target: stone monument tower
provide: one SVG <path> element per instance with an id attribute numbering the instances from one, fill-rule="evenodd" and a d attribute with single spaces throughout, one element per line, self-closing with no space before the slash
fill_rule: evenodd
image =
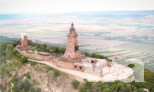
<path id="1" fill-rule="evenodd" d="M 80 56 L 78 43 L 77 36 L 78 36 L 74 27 L 74 25 L 72 22 L 71 27 L 67 36 L 67 43 L 66 52 L 65 50 L 64 56 L 70 58 L 76 58 Z"/>
<path id="2" fill-rule="evenodd" d="M 21 46 L 22 48 L 26 48 L 28 45 L 27 37 L 25 33 L 22 33 L 21 36 L 22 36 L 21 41 Z"/>

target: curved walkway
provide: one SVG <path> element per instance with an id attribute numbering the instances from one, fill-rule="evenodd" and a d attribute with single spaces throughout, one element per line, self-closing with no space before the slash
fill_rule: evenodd
<path id="1" fill-rule="evenodd" d="M 45 64 L 54 68 L 58 70 L 74 76 L 77 80 L 82 81 L 84 80 L 82 79 L 86 79 L 90 81 L 97 81 L 95 82 L 100 81 L 105 82 L 109 82 L 117 80 L 125 79 L 131 76 L 132 74 L 133 76 L 133 70 L 130 68 L 126 67 L 122 65 L 116 64 L 114 64 L 114 67 L 109 68 L 111 69 L 106 69 L 104 72 L 108 70 L 112 71 L 111 72 L 105 75 L 104 75 L 101 77 L 95 74 L 91 74 L 86 72 L 81 72 L 76 70 L 72 70 L 61 68 L 58 67 L 49 62 L 45 61 L 34 60 L 32 59 L 28 59 L 29 61 L 36 62 L 40 63 Z M 112 72 L 113 71 L 115 72 Z"/>

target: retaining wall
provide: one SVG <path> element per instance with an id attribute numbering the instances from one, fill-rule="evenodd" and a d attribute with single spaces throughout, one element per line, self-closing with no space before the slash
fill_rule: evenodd
<path id="1" fill-rule="evenodd" d="M 30 58 L 39 60 L 44 61 L 49 61 L 56 58 L 55 56 L 45 56 L 36 54 L 32 54 L 25 52 L 27 51 L 23 51 L 19 50 L 16 46 L 16 50 L 22 55 L 26 57 L 29 57 Z"/>

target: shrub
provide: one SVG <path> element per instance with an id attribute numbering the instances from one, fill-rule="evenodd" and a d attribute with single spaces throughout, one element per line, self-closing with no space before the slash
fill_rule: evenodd
<path id="1" fill-rule="evenodd" d="M 26 73 L 26 74 L 23 75 L 25 76 L 29 79 L 32 77 L 28 74 L 30 73 Z"/>
<path id="2" fill-rule="evenodd" d="M 133 64 L 129 64 L 128 67 L 132 68 L 136 65 Z"/>
<path id="3" fill-rule="evenodd" d="M 52 67 L 48 67 L 48 70 L 56 71 L 54 70 L 57 70 Z"/>
<path id="4" fill-rule="evenodd" d="M 87 92 L 85 87 L 82 85 L 80 85 L 79 88 L 79 92 Z"/>
<path id="5" fill-rule="evenodd" d="M 6 87 L 4 87 L 1 85 L 0 84 L 0 89 L 5 90 L 6 90 Z"/>
<path id="6" fill-rule="evenodd" d="M 73 86 L 76 90 L 78 88 L 80 83 L 78 82 L 80 81 L 74 80 L 72 83 Z"/>
<path id="7" fill-rule="evenodd" d="M 22 64 L 23 63 L 27 63 L 28 62 L 27 57 L 25 57 L 21 59 Z"/>
<path id="8" fill-rule="evenodd" d="M 38 65 L 36 64 L 38 63 L 34 62 L 29 63 L 32 65 L 30 66 L 33 66 Z"/>
<path id="9" fill-rule="evenodd" d="M 8 69 L 7 72 L 6 72 L 9 78 L 12 76 L 12 75 Z"/>
<path id="10" fill-rule="evenodd" d="M 37 88 L 38 89 L 31 87 L 33 88 L 30 88 L 28 92 L 41 92 L 41 89 Z"/>
<path id="11" fill-rule="evenodd" d="M 30 81 L 26 80 L 25 81 L 20 83 L 18 86 L 18 90 L 24 90 L 25 92 L 29 92 L 28 91 L 31 87 L 32 85 L 28 82 Z"/>
<path id="12" fill-rule="evenodd" d="M 58 70 L 54 70 L 54 76 L 56 77 L 60 74 Z"/>
<path id="13" fill-rule="evenodd" d="M 59 71 L 52 67 L 48 67 L 48 70 L 50 70 L 54 71 L 54 76 L 56 77 L 61 73 Z"/>

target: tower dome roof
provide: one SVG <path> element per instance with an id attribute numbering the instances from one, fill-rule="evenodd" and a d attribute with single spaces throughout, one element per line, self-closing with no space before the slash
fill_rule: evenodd
<path id="1" fill-rule="evenodd" d="M 70 34 L 75 33 L 75 31 L 74 24 L 72 22 L 71 27 L 69 31 Z"/>

